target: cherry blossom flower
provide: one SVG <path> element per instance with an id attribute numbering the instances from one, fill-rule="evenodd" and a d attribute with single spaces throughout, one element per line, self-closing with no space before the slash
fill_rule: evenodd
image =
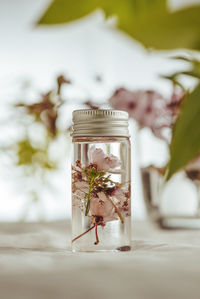
<path id="1" fill-rule="evenodd" d="M 114 207 L 110 201 L 108 200 L 106 195 L 102 192 L 98 193 L 97 192 L 97 197 L 91 199 L 90 208 L 90 212 L 92 216 L 100 216 L 103 218 L 104 222 L 110 221 L 118 219 L 118 217 L 116 216 Z"/>
<path id="2" fill-rule="evenodd" d="M 117 188 L 113 191 L 115 192 L 112 192 L 112 197 L 114 197 L 119 201 L 121 201 L 124 197 L 124 190 L 123 192 L 122 188 Z"/>
<path id="3" fill-rule="evenodd" d="M 98 170 L 107 171 L 111 171 L 120 166 L 121 164 L 120 160 L 115 156 L 111 154 L 110 155 L 106 155 L 102 149 L 98 148 L 97 149 L 94 145 L 92 146 L 91 146 L 88 152 L 88 156 L 89 162 L 97 165 Z"/>
<path id="4" fill-rule="evenodd" d="M 83 192 L 88 193 L 89 189 L 88 183 L 85 181 L 77 181 L 75 184 L 75 189 L 80 190 Z"/>

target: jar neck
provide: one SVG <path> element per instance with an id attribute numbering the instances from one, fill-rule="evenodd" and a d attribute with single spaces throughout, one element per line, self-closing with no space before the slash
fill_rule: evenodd
<path id="1" fill-rule="evenodd" d="M 95 136 L 89 137 L 91 136 L 87 137 L 89 136 L 81 137 L 83 136 L 79 137 L 75 136 L 77 137 L 72 137 L 72 142 L 87 142 L 91 143 L 96 141 L 101 142 L 117 142 L 131 139 L 129 137 L 119 136 L 120 137 L 112 136 L 104 136 L 106 137 L 100 136 Z"/>

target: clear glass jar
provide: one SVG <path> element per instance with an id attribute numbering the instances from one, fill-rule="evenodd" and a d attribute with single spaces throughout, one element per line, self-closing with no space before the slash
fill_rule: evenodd
<path id="1" fill-rule="evenodd" d="M 98 128 L 95 128 L 96 136 L 73 136 L 72 183 L 72 251 L 97 251 L 114 250 L 127 251 L 131 249 L 131 192 L 130 188 L 131 178 L 130 144 L 128 136 L 97 136 L 102 134 L 102 132 L 98 134 Z"/>

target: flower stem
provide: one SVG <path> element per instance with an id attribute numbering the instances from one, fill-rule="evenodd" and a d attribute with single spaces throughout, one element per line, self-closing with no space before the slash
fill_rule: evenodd
<path id="1" fill-rule="evenodd" d="M 78 236 L 71 241 L 73 242 L 75 241 L 87 233 L 91 230 L 97 225 L 95 224 L 86 231 Z"/>
<path id="2" fill-rule="evenodd" d="M 98 233 L 97 228 L 98 224 L 96 222 L 95 225 L 95 230 L 96 242 L 93 244 L 96 245 L 99 243 Z"/>
<path id="3" fill-rule="evenodd" d="M 92 177 L 89 185 L 89 189 L 88 194 L 86 207 L 85 216 L 87 216 L 89 211 L 90 206 L 91 194 L 93 183 L 95 178 L 93 177 Z"/>
<path id="4" fill-rule="evenodd" d="M 108 197 L 107 198 L 111 203 L 115 209 L 115 211 L 118 215 L 122 224 L 124 224 L 124 220 L 122 216 L 122 215 L 117 207 L 112 200 Z"/>

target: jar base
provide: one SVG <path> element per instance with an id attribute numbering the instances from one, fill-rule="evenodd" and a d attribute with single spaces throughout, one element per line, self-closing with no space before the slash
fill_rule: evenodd
<path id="1" fill-rule="evenodd" d="M 76 248 L 78 249 L 74 248 L 73 247 L 71 251 L 74 253 L 80 252 L 85 253 L 83 252 L 90 253 L 98 253 L 113 252 L 124 252 L 131 251 L 131 246 L 120 246 L 122 247 L 118 247 L 113 249 L 95 249 L 97 250 L 93 249 L 95 250 Z"/>

